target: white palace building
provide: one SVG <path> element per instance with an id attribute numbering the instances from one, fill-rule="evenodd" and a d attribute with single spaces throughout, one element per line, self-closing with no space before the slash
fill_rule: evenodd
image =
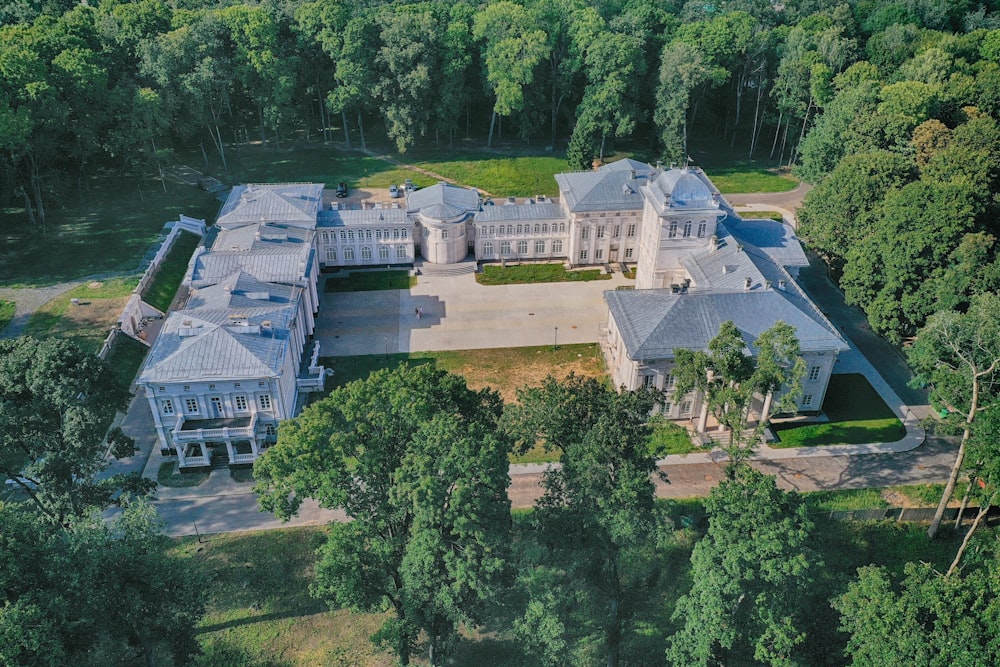
<path id="1" fill-rule="evenodd" d="M 277 423 L 298 413 L 304 393 L 322 390 L 326 370 L 318 365 L 319 345 L 309 343 L 319 302 L 317 285 L 320 271 L 328 267 L 378 267 L 415 264 L 446 265 L 466 261 L 470 254 L 478 262 L 560 261 L 569 266 L 627 264 L 636 266 L 636 289 L 605 292 L 609 318 L 600 340 L 614 384 L 629 389 L 652 386 L 669 391 L 674 348 L 705 349 L 724 321 L 732 320 L 744 335 L 751 354 L 756 336 L 780 319 L 795 327 L 808 368 L 799 408 L 806 413 L 820 410 L 837 354 L 848 345 L 798 286 L 795 276 L 808 261 L 791 227 L 777 221 L 740 219 L 700 168 L 666 169 L 624 159 L 592 171 L 556 174 L 560 196 L 499 204 L 481 198 L 477 190 L 444 183 L 408 193 L 405 204 L 348 208 L 328 201 L 320 184 L 253 184 L 235 187 L 219 212 L 215 242 L 193 255 L 182 287 L 183 307 L 170 313 L 136 383 L 145 388 L 163 452 L 176 452 L 182 470 L 211 466 L 212 459 L 232 465 L 249 464 L 275 439 Z M 692 394 L 659 406 L 669 418 L 695 420 L 699 431 L 706 430 L 702 397 Z"/>

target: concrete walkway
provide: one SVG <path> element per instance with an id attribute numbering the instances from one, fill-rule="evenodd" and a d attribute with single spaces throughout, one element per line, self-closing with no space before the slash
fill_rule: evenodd
<path id="1" fill-rule="evenodd" d="M 43 287 L 24 287 L 18 288 L 0 287 L 0 299 L 15 303 L 15 314 L 8 326 L 0 334 L 0 338 L 15 338 L 23 333 L 30 317 L 34 312 L 54 298 L 88 281 L 87 279 L 65 282 Z"/>

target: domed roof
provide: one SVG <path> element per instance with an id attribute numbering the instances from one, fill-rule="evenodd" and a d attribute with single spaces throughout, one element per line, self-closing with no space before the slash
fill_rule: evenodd
<path id="1" fill-rule="evenodd" d="M 408 196 L 408 207 L 411 212 L 417 212 L 422 220 L 433 222 L 452 222 L 478 210 L 479 206 L 479 196 L 477 191 L 443 182 L 414 192 Z"/>
<path id="2" fill-rule="evenodd" d="M 672 208 L 703 208 L 712 207 L 713 197 L 713 192 L 709 185 L 694 172 L 684 169 L 672 169 L 663 173 L 656 179 L 655 184 L 669 200 Z"/>

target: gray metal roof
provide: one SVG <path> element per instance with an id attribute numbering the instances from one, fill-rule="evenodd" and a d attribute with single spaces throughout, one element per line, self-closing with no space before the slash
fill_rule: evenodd
<path id="1" fill-rule="evenodd" d="M 791 226 L 768 219 L 730 218 L 726 222 L 731 226 L 732 232 L 746 243 L 752 244 L 764 252 L 780 265 L 788 267 L 808 267 L 809 262 L 800 242 Z"/>
<path id="2" fill-rule="evenodd" d="M 672 358 L 676 349 L 707 350 L 708 342 L 717 335 L 722 322 L 733 320 L 751 351 L 757 337 L 780 320 L 795 328 L 802 351 L 843 350 L 848 346 L 829 322 L 808 303 L 804 303 L 797 292 L 771 289 L 757 289 L 749 291 L 718 291 L 674 293 L 670 290 L 605 291 L 604 298 L 621 334 L 630 358 L 639 361 Z"/>
<path id="3" fill-rule="evenodd" d="M 273 248 L 280 245 L 286 245 L 294 248 L 303 245 L 311 244 L 315 233 L 312 229 L 307 229 L 275 223 L 266 223 L 254 225 L 247 225 L 237 228 L 220 230 L 215 239 L 212 246 L 212 251 L 246 251 L 254 249 L 262 249 Z"/>
<path id="4" fill-rule="evenodd" d="M 639 174 L 648 174 L 655 171 L 655 167 L 643 162 L 628 158 L 622 159 L 607 163 L 599 167 L 597 171 L 622 171 L 627 172 L 634 170 Z"/>
<path id="5" fill-rule="evenodd" d="M 400 208 L 386 208 L 384 209 L 345 209 L 321 211 L 317 217 L 319 227 L 365 226 L 383 224 L 398 224 L 407 222 L 407 210 Z"/>
<path id="6" fill-rule="evenodd" d="M 262 281 L 245 271 L 237 271 L 216 284 L 192 290 L 184 309 L 188 311 L 203 309 L 231 309 L 239 311 L 250 309 L 281 307 L 288 304 L 298 297 L 299 288 L 281 284 Z"/>
<path id="7" fill-rule="evenodd" d="M 232 309 L 205 309 L 176 311 L 168 316 L 144 363 L 138 382 L 144 384 L 231 379 L 237 380 L 271 377 L 279 374 L 290 351 L 289 326 L 295 317 L 298 306 L 297 301 L 287 305 L 236 311 Z"/>
<path id="8" fill-rule="evenodd" d="M 286 283 L 296 283 L 308 272 L 312 259 L 312 247 L 305 245 L 296 247 L 285 245 L 279 245 L 273 248 L 260 248 L 247 251 L 214 251 L 201 254 L 194 260 L 190 276 L 191 283 L 196 286 L 218 282 L 239 270 L 243 270 L 264 281 Z"/>
<path id="9" fill-rule="evenodd" d="M 220 228 L 227 229 L 263 222 L 279 222 L 307 228 L 315 226 L 316 216 L 322 205 L 323 184 L 309 183 L 286 183 L 284 184 L 249 184 L 234 187 L 220 210 L 216 223 Z"/>
<path id="10" fill-rule="evenodd" d="M 555 175 L 560 191 L 560 196 L 566 207 L 571 212 L 608 211 L 633 210 L 637 211 L 643 209 L 643 199 L 640 193 L 640 187 L 648 182 L 645 173 L 638 174 L 634 180 L 629 169 L 610 169 L 609 170 L 563 173 Z"/>
<path id="11" fill-rule="evenodd" d="M 418 212 L 427 217 L 444 220 L 479 210 L 479 193 L 475 190 L 448 183 L 442 182 L 432 186 L 418 190 L 407 195 L 407 205 L 409 212 L 414 213 Z"/>
<path id="12" fill-rule="evenodd" d="M 564 215 L 560 206 L 555 203 L 538 203 L 534 204 L 499 205 L 485 206 L 474 216 L 475 223 L 486 223 L 531 220 L 553 220 L 565 222 L 569 219 Z"/>
<path id="13" fill-rule="evenodd" d="M 667 210 L 683 210 L 720 209 L 722 199 L 717 189 L 702 171 L 696 168 L 687 168 L 683 169 L 670 169 L 657 176 L 644 191 L 655 203 L 658 211 L 662 214 Z"/>

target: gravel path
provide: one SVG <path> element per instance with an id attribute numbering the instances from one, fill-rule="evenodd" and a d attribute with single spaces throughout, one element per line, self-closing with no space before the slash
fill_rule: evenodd
<path id="1" fill-rule="evenodd" d="M 0 287 L 0 299 L 14 302 L 16 306 L 14 317 L 6 329 L 0 332 L 0 337 L 14 338 L 22 334 L 31 315 L 48 301 L 79 285 L 83 284 L 89 280 L 79 280 L 66 282 L 44 287 L 4 288 Z"/>

